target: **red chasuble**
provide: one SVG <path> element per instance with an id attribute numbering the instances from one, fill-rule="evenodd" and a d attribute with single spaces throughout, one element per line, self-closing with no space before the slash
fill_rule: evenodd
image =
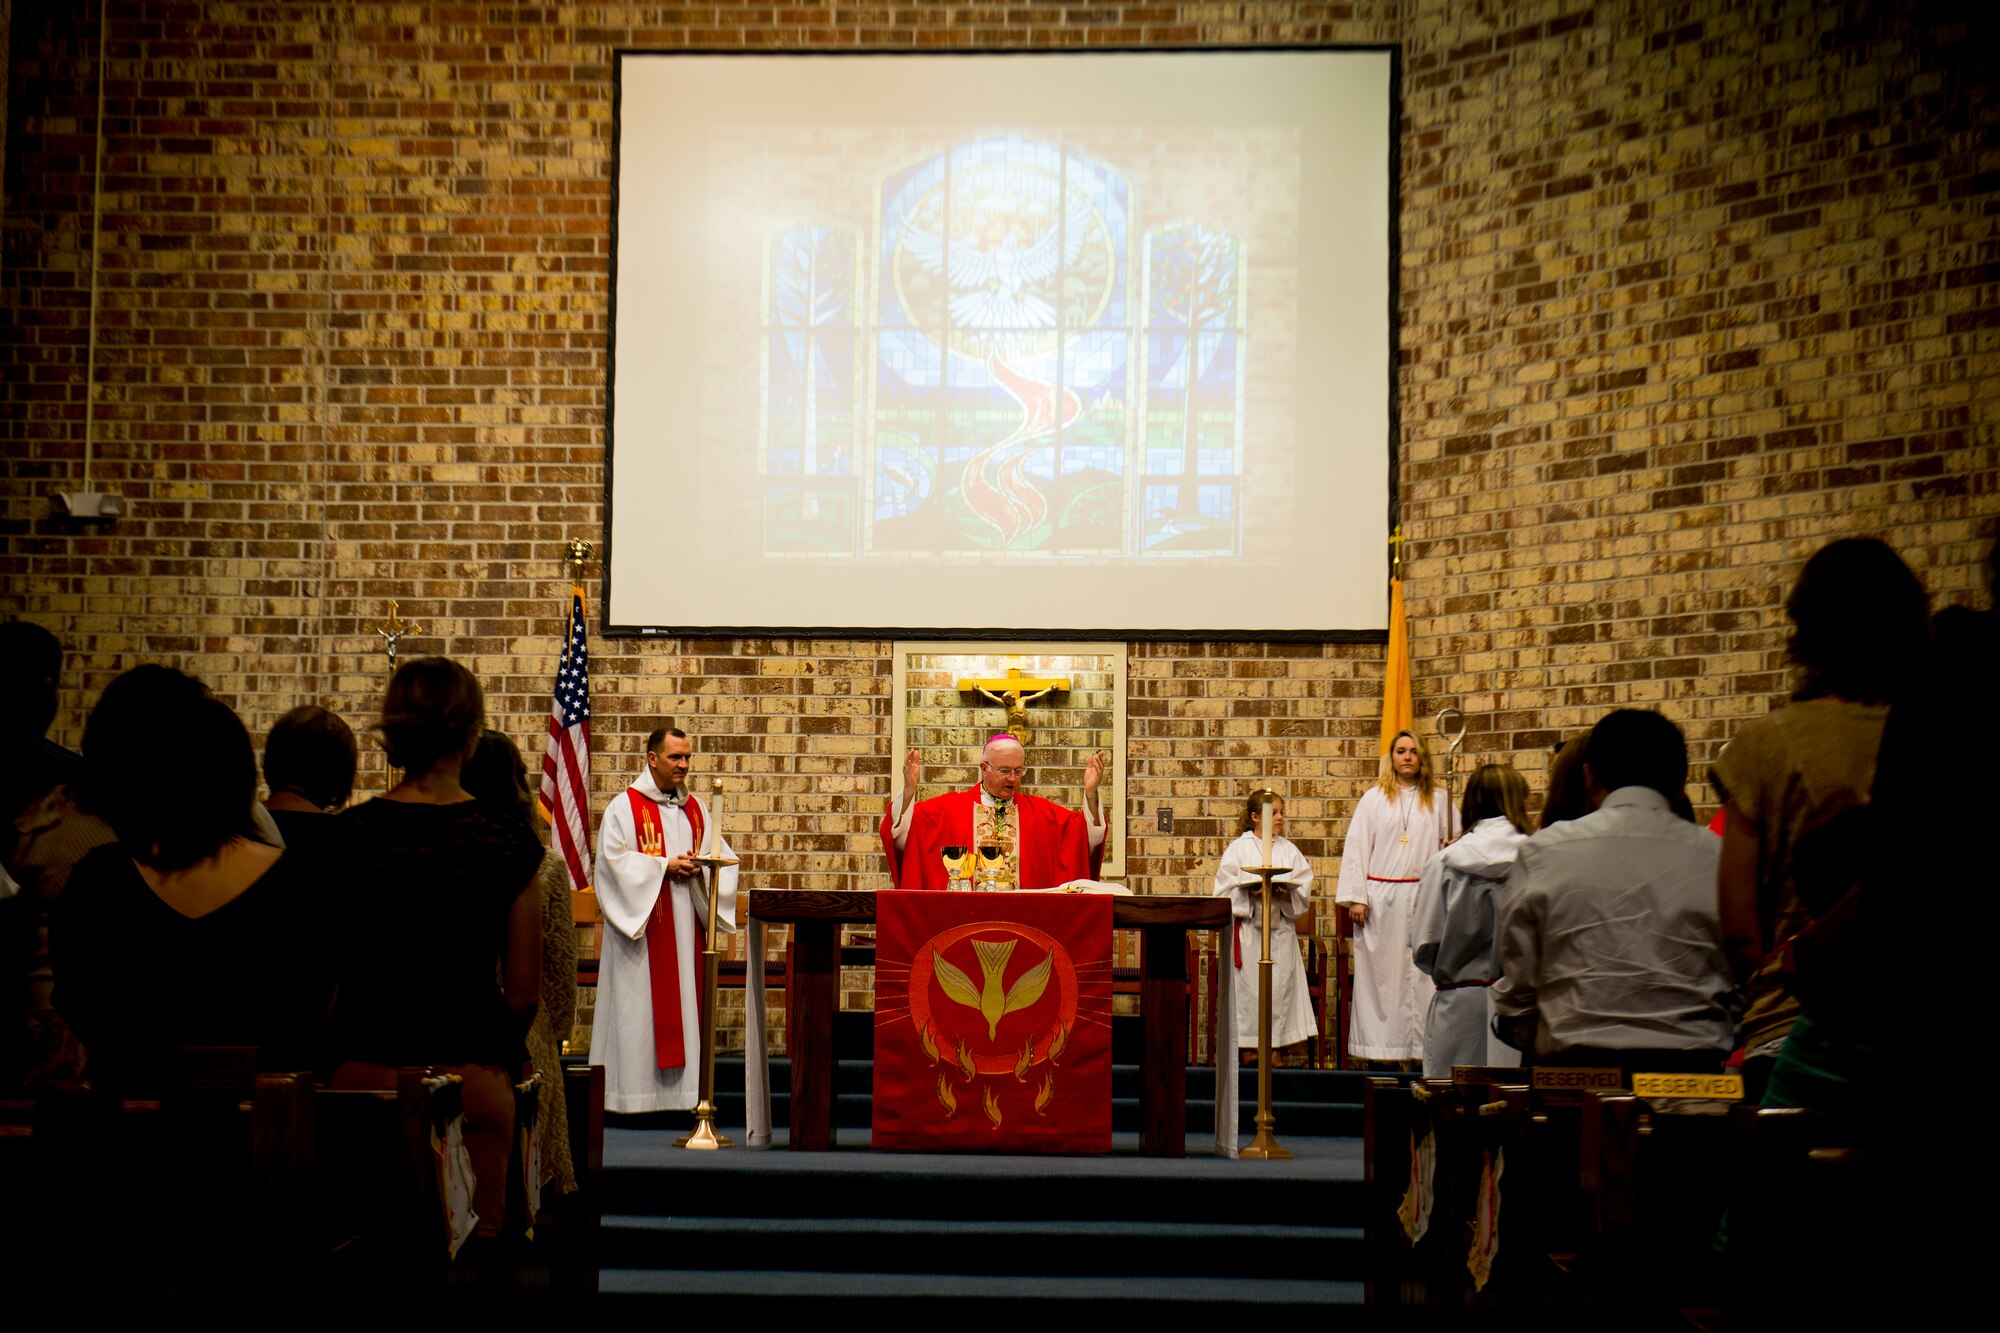
<path id="1" fill-rule="evenodd" d="M 1101 864 L 1103 847 L 1091 848 L 1084 814 L 1027 793 L 1018 793 L 1015 800 L 1020 838 L 1019 888 L 1030 890 L 1052 888 L 1073 880 L 1097 878 Z M 894 889 L 944 890 L 948 885 L 940 854 L 944 846 L 970 846 L 973 836 L 973 810 L 979 799 L 979 786 L 919 801 L 912 812 L 910 831 L 900 857 L 894 843 L 894 796 L 879 829 Z"/>
<path id="2" fill-rule="evenodd" d="M 877 961 L 872 1146 L 879 1150 L 975 1152 L 1105 1153 L 1111 1150 L 1111 1060 L 1110 1055 L 1112 901 L 1107 894 L 885 894 L 877 899 Z"/>
<path id="3" fill-rule="evenodd" d="M 647 947 L 657 1068 L 685 1068 L 686 1056 L 680 982 L 680 952 L 672 907 L 671 890 L 663 869 L 660 890 L 646 928 Z M 665 838 L 657 804 L 636 787 L 628 788 L 628 799 L 634 823 L 636 849 L 642 854 L 665 859 Z M 699 802 L 691 796 L 685 800 L 684 811 L 690 823 L 693 851 L 700 853 L 705 821 Z M 703 947 L 701 925 L 696 925 L 695 953 L 698 957 Z"/>

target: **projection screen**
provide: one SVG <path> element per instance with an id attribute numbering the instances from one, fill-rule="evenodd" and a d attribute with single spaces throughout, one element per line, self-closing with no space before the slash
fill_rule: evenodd
<path id="1" fill-rule="evenodd" d="M 1394 452 L 1394 54 L 1359 49 L 1174 53 L 794 56 L 621 53 L 617 70 L 604 630 L 608 633 L 1076 637 L 1378 637 L 1386 623 L 1386 553 Z"/>

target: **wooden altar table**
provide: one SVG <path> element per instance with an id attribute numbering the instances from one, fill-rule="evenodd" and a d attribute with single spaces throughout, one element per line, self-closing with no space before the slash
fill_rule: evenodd
<path id="1" fill-rule="evenodd" d="M 764 929 L 768 923 L 793 926 L 792 955 L 787 980 L 793 1038 L 789 1141 L 795 1151 L 826 1151 L 832 1146 L 833 1016 L 838 1006 L 838 939 L 841 925 L 873 923 L 876 909 L 875 891 L 762 890 L 747 893 L 748 957 L 753 976 L 746 978 L 746 1080 L 748 1137 L 753 1146 L 771 1142 L 763 977 Z M 1141 1154 L 1163 1158 L 1186 1155 L 1186 929 L 1226 931 L 1230 923 L 1230 899 L 1211 896 L 1114 896 L 1113 929 L 1137 929 L 1142 935 L 1141 1013 L 1144 1033 L 1141 1075 Z M 1216 1151 L 1229 1157 L 1236 1154 L 1235 1061 L 1217 1057 Z M 1220 1031 L 1234 1033 L 1233 988 L 1225 981 L 1218 989 L 1223 1011 L 1217 1015 Z M 1220 942 L 1217 957 L 1229 957 L 1226 941 Z"/>

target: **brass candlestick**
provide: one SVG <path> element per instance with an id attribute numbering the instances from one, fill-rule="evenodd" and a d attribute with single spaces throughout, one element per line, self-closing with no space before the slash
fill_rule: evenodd
<path id="1" fill-rule="evenodd" d="M 1273 960 L 1271 954 L 1272 879 L 1286 868 L 1267 866 L 1245 867 L 1245 872 L 1259 876 L 1262 907 L 1262 948 L 1259 969 L 1258 1048 L 1258 1109 L 1255 1120 L 1256 1130 L 1252 1143 L 1241 1151 L 1240 1157 L 1265 1160 L 1287 1160 L 1293 1155 L 1280 1145 L 1273 1134 L 1274 1116 L 1272 1109 L 1271 1049 Z"/>
<path id="2" fill-rule="evenodd" d="M 675 1146 L 695 1150 L 714 1150 L 734 1147 L 734 1142 L 715 1129 L 714 1078 L 714 1039 L 716 1020 L 716 999 L 720 954 L 717 944 L 717 923 L 720 869 L 740 863 L 737 858 L 721 855 L 711 855 L 692 858 L 702 867 L 708 902 L 707 933 L 705 939 L 702 999 L 703 1025 L 698 1105 L 695 1109 L 696 1125 L 691 1133 L 676 1140 Z M 717 853 L 723 849 L 719 829 L 714 844 Z M 714 786 L 719 790 L 722 784 L 717 780 Z"/>

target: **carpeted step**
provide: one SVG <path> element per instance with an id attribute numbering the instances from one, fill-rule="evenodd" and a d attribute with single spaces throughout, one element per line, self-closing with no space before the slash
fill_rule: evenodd
<path id="1" fill-rule="evenodd" d="M 603 1267 L 636 1270 L 660 1265 L 707 1270 L 808 1268 L 831 1272 L 869 1272 L 891 1267 L 904 1274 L 1016 1277 L 1029 1272 L 1065 1277 L 1101 1275 L 1228 1278 L 1243 1271 L 1244 1254 L 1287 1253 L 1310 1257 L 1310 1267 L 1324 1277 L 1359 1278 L 1362 1270 L 1361 1230 L 1351 1227 L 1135 1220 L 1085 1221 L 1067 1218 L 1003 1221 L 882 1218 L 764 1218 L 614 1215 L 604 1217 L 599 1250 Z"/>
<path id="2" fill-rule="evenodd" d="M 794 1153 L 780 1149 L 696 1155 L 672 1148 L 669 1135 L 620 1130 L 607 1133 L 603 1205 L 606 1215 L 815 1220 L 846 1218 L 864 1210 L 876 1217 L 950 1224 L 1061 1221 L 1212 1225 L 1218 1219 L 1255 1219 L 1260 1225 L 1321 1227 L 1358 1225 L 1362 1203 L 1361 1150 L 1357 1140 L 1300 1138 L 1286 1145 L 1297 1155 L 1292 1162 L 1235 1162 L 1215 1157 L 1143 1158 L 1126 1152 L 1097 1157 L 950 1156 L 867 1152 Z"/>
<path id="3" fill-rule="evenodd" d="M 905 1320 L 928 1304 L 959 1317 L 976 1318 L 982 1307 L 970 1302 L 1009 1301 L 1006 1317 L 1011 1325 L 1023 1315 L 1125 1320 L 1167 1316 L 1189 1319 L 1241 1314 L 1245 1307 L 1270 1307 L 1288 1317 L 1358 1310 L 1364 1295 L 1360 1281 L 1258 1276 L 1172 1277 L 925 1275 L 875 1271 L 853 1272 L 798 1270 L 720 1272 L 682 1269 L 606 1269 L 599 1279 L 604 1296 L 672 1296 L 676 1319 L 695 1311 L 740 1314 L 740 1302 L 754 1299 L 759 1319 L 798 1317 L 821 1321 L 883 1315 Z"/>

